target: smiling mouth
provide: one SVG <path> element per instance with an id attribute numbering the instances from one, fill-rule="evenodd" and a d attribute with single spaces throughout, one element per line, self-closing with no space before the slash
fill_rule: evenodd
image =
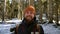
<path id="1" fill-rule="evenodd" d="M 28 17 L 26 18 L 30 18 L 32 17 Z"/>

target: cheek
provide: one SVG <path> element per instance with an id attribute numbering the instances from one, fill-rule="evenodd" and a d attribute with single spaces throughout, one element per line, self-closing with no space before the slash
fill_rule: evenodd
<path id="1" fill-rule="evenodd" d="M 28 16 L 26 15 L 28 14 L 24 14 L 24 17 Z"/>
<path id="2" fill-rule="evenodd" d="M 34 14 L 29 14 L 31 15 L 25 14 L 24 13 L 24 17 L 30 16 L 28 17 L 34 18 Z"/>
<path id="3" fill-rule="evenodd" d="M 33 13 L 32 15 L 31 15 L 33 19 L 34 17 Z"/>

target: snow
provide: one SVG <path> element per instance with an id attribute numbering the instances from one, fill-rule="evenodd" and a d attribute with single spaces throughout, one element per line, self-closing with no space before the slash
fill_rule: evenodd
<path id="1" fill-rule="evenodd" d="M 60 34 L 60 32 L 59 28 L 55 28 L 55 26 L 52 26 L 55 24 L 46 24 L 48 25 L 44 24 L 42 26 L 45 34 Z"/>

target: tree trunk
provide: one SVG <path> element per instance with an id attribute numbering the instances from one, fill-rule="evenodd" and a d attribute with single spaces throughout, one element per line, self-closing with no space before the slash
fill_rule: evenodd
<path id="1" fill-rule="evenodd" d="M 48 18 L 50 23 L 52 23 L 53 17 L 51 16 L 53 16 L 52 12 L 52 8 L 53 4 L 52 6 L 52 0 L 47 0 L 48 6 Z"/>
<path id="2" fill-rule="evenodd" d="M 42 24 L 42 1 L 41 0 L 37 0 L 39 1 L 39 6 L 40 16 L 40 20 Z"/>

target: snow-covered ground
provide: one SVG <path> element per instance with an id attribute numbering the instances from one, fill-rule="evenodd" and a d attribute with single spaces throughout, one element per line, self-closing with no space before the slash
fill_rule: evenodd
<path id="1" fill-rule="evenodd" d="M 9 24 L 14 24 L 18 25 L 21 24 L 22 20 L 18 19 L 11 19 L 13 20 L 4 21 L 4 23 Z M 0 21 L 1 24 L 3 22 L 1 21 Z"/>
<path id="2" fill-rule="evenodd" d="M 0 24 L 0 34 L 10 34 L 14 32 L 10 32 L 10 29 L 15 27 L 20 24 L 21 24 L 22 20 L 17 19 L 13 19 L 11 20 L 5 21 L 4 23 Z M 1 20 L 0 22 L 2 22 Z"/>
<path id="3" fill-rule="evenodd" d="M 0 34 L 10 34 L 15 32 L 10 32 L 10 29 L 16 27 L 16 25 L 14 24 L 0 24 Z"/>
<path id="4" fill-rule="evenodd" d="M 5 22 L 10 23 L 21 24 L 22 20 L 10 20 Z"/>
<path id="5" fill-rule="evenodd" d="M 52 26 L 55 24 L 43 24 L 42 26 L 44 30 L 44 33 L 47 34 L 60 34 L 60 27 L 55 28 L 55 26 Z"/>

